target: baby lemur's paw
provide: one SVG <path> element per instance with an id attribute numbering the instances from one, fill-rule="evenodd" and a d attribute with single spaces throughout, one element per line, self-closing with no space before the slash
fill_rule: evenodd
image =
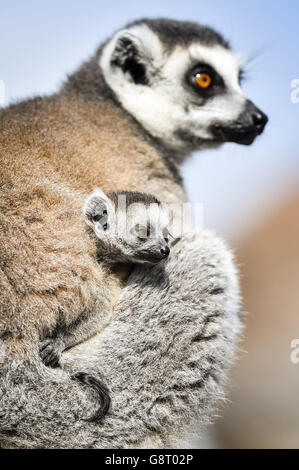
<path id="1" fill-rule="evenodd" d="M 49 338 L 47 339 L 42 341 L 40 345 L 40 355 L 45 365 L 49 366 L 50 367 L 58 367 L 61 354 L 64 348 L 61 342 L 56 339 L 53 339 Z"/>

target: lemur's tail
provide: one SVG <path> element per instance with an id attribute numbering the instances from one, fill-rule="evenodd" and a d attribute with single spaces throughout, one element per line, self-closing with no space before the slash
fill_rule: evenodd
<path id="1" fill-rule="evenodd" d="M 31 422 L 40 422 L 41 427 L 45 419 L 50 423 L 58 421 L 64 423 L 73 422 L 75 426 L 79 426 L 79 422 L 83 421 L 100 423 L 108 412 L 110 407 L 110 398 L 108 389 L 101 380 L 92 375 L 81 372 L 71 376 L 61 369 L 51 369 L 43 364 L 39 357 L 12 357 L 7 353 L 0 361 L 0 437 L 5 440 L 21 442 L 22 434 L 19 424 L 26 425 L 30 434 Z M 43 438 L 43 445 L 48 446 L 46 434 Z"/>
<path id="2" fill-rule="evenodd" d="M 102 383 L 97 379 L 93 376 L 82 372 L 76 374 L 71 377 L 72 379 L 76 379 L 87 385 L 91 386 L 97 393 L 101 404 L 97 411 L 89 418 L 86 420 L 89 422 L 98 422 L 103 419 L 108 412 L 110 408 L 111 402 L 109 391 L 105 384 Z"/>

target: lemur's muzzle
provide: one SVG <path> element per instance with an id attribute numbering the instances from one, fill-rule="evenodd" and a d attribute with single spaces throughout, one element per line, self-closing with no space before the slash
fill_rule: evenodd
<path id="1" fill-rule="evenodd" d="M 234 142 L 239 144 L 248 145 L 252 144 L 256 137 L 262 133 L 268 121 L 268 117 L 248 99 L 244 110 L 237 120 L 227 125 L 223 125 L 220 123 L 213 124 L 211 129 L 214 137 L 218 140 L 224 142 Z"/>

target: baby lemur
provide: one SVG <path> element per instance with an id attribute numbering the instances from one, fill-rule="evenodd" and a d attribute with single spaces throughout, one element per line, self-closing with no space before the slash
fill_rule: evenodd
<path id="1" fill-rule="evenodd" d="M 116 264 L 145 263 L 155 264 L 167 258 L 170 252 L 169 245 L 168 218 L 160 202 L 154 196 L 145 193 L 124 191 L 112 192 L 106 195 L 99 189 L 95 189 L 85 202 L 83 210 L 86 220 L 97 245 L 97 252 L 98 260 L 107 270 L 112 269 Z M 107 323 L 108 314 L 104 297 L 106 291 L 103 285 L 103 299 L 99 299 L 97 311 L 87 317 L 83 316 L 68 328 L 57 332 L 55 336 L 42 342 L 41 347 L 41 356 L 45 364 L 53 367 L 58 365 L 61 353 L 66 349 L 77 344 L 99 332 Z"/>

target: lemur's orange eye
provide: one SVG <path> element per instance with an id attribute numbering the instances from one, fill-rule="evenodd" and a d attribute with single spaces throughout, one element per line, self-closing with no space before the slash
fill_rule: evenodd
<path id="1" fill-rule="evenodd" d="M 195 80 L 197 85 L 202 88 L 207 88 L 211 86 L 212 80 L 211 76 L 207 73 L 197 73 L 195 76 Z"/>

